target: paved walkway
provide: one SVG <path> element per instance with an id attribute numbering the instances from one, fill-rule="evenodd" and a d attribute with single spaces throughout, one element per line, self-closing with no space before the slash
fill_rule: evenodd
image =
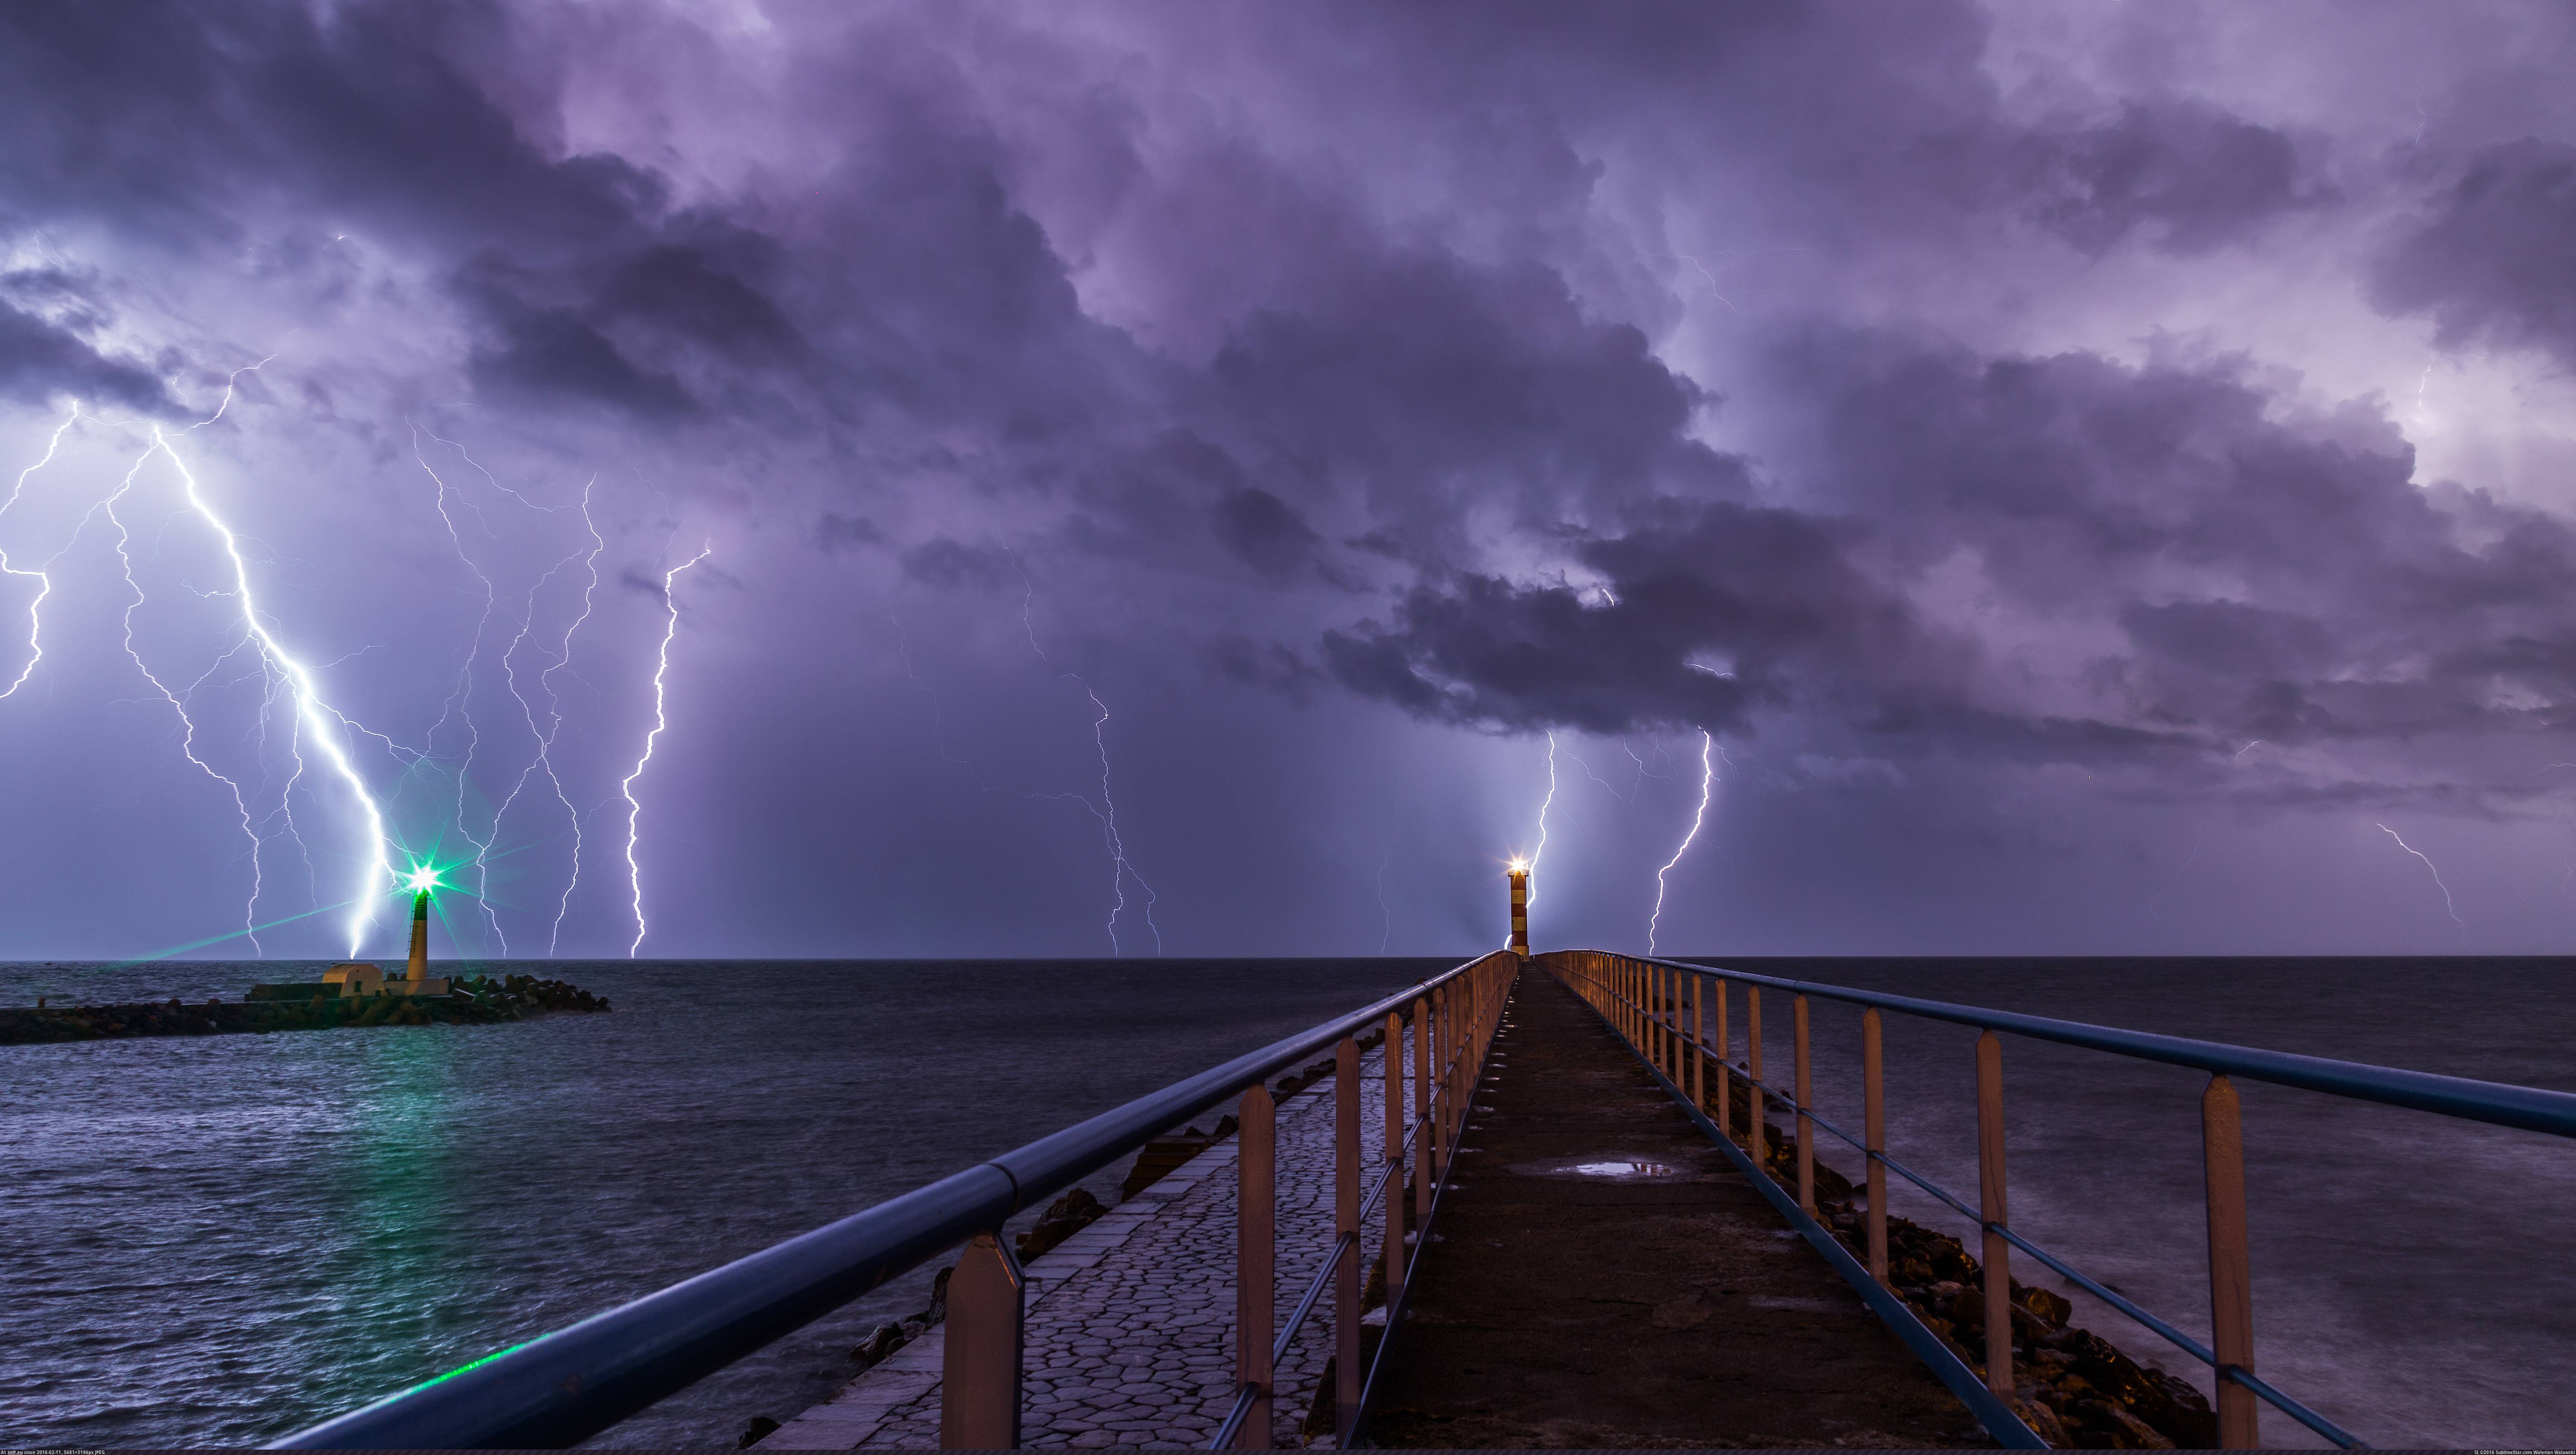
<path id="1" fill-rule="evenodd" d="M 1023 1443 L 1032 1446 L 1206 1446 L 1235 1401 L 1234 1274 L 1238 1143 L 1230 1138 L 1208 1149 L 1028 1265 Z M 939 1390 L 945 1329 L 934 1328 L 761 1442 L 764 1449 L 936 1448 L 938 1443 Z M 1281 1327 L 1332 1245 L 1333 1078 L 1328 1076 L 1280 1104 L 1277 1122 L 1277 1302 Z M 1275 1372 L 1275 1446 L 1300 1446 L 1299 1427 L 1335 1340 L 1329 1291 Z M 1362 1057 L 1362 1145 L 1374 1152 L 1383 1136 L 1383 1060 L 1375 1051 Z M 1379 1255 L 1375 1217 L 1364 1237 L 1367 1257 Z"/>
<path id="2" fill-rule="evenodd" d="M 1418 1263 L 1404 1319 L 1372 1403 L 1366 1436 L 1389 1448 L 1937 1446 L 1990 1443 L 1966 1410 L 1780 1217 L 1606 1027 L 1542 966 L 1526 966 L 1476 1099 L 1440 1215 L 1434 1249 Z"/>

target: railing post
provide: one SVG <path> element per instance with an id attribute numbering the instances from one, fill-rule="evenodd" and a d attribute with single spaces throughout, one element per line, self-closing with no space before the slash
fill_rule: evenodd
<path id="1" fill-rule="evenodd" d="M 1402 1020 L 1391 1012 L 1386 1021 L 1383 1053 L 1385 1146 L 1384 1155 L 1386 1186 L 1382 1197 L 1383 1217 L 1382 1250 L 1387 1305 L 1391 1310 L 1399 1299 L 1404 1281 L 1405 1190 L 1402 1176 L 1405 1153 L 1405 1075 Z"/>
<path id="2" fill-rule="evenodd" d="M 2213 1320 L 2212 1346 L 2218 1363 L 2217 1410 L 2221 1448 L 2244 1450 L 2260 1448 L 2259 1409 L 2254 1392 L 2224 1377 L 2230 1365 L 2253 1374 L 2255 1367 L 2250 1281 L 2250 1261 L 2239 1098 L 2227 1076 L 2213 1075 L 2202 1097 L 2209 1269 Z"/>
<path id="3" fill-rule="evenodd" d="M 1413 1112 L 1420 1140 L 1416 1147 L 1413 1163 L 1413 1182 L 1415 1206 L 1414 1224 L 1419 1227 L 1428 1221 L 1431 1204 L 1431 1153 L 1437 1141 L 1436 1132 L 1428 1123 L 1430 1092 L 1429 1001 L 1418 997 L 1413 1005 L 1411 1045 L 1414 1087 Z"/>
<path id="4" fill-rule="evenodd" d="M 1867 1251 L 1872 1278 L 1886 1286 L 1889 1277 L 1887 1244 L 1885 1144 L 1881 1020 L 1878 1010 L 1871 1006 L 1863 1014 L 1864 1136 L 1867 1165 Z"/>
<path id="5" fill-rule="evenodd" d="M 1715 1121 L 1721 1136 L 1731 1140 L 1731 1037 L 1728 1018 L 1729 992 L 1728 982 L 1720 977 L 1715 983 L 1715 1016 L 1712 1042 L 1715 1053 L 1716 1084 L 1715 1091 Z"/>
<path id="6" fill-rule="evenodd" d="M 1661 1075 L 1664 1071 L 1664 1030 L 1661 1017 L 1663 969 L 1649 963 L 1644 968 L 1646 1016 L 1646 1044 L 1644 1048 L 1648 1062 Z"/>
<path id="7" fill-rule="evenodd" d="M 1235 1448 L 1271 1448 L 1274 1439 L 1271 1353 L 1275 1330 L 1275 1102 L 1267 1083 L 1257 1083 L 1244 1092 L 1238 1113 L 1238 1239 L 1236 1285 L 1237 1390 L 1253 1387 L 1259 1392 L 1235 1438 Z"/>
<path id="8" fill-rule="evenodd" d="M 1797 1148 L 1797 1188 L 1800 1208 L 1811 1217 L 1815 1215 L 1812 1125 L 1809 1113 L 1811 1097 L 1808 1000 L 1803 994 L 1793 997 L 1793 1040 L 1794 1094 L 1797 1105 L 1795 1117 Z"/>
<path id="9" fill-rule="evenodd" d="M 1673 1027 L 1672 972 L 1666 967 L 1657 966 L 1654 970 L 1654 994 L 1656 1053 L 1658 1069 L 1668 1078 L 1677 1080 L 1673 1057 Z"/>
<path id="10" fill-rule="evenodd" d="M 1433 1164 L 1432 1177 L 1436 1184 L 1448 1166 L 1447 1114 L 1447 1087 L 1444 1059 L 1448 1042 L 1446 1019 L 1447 988 L 1444 984 L 1433 992 L 1429 1013 L 1427 1050 L 1431 1092 L 1424 1111 L 1428 1114 Z"/>
<path id="11" fill-rule="evenodd" d="M 1655 1011 L 1656 1001 L 1655 989 L 1660 970 L 1655 966 L 1641 963 L 1639 968 L 1640 1038 L 1639 1051 L 1651 1067 L 1661 1071 L 1659 1037 Z"/>
<path id="12" fill-rule="evenodd" d="M 1746 1144 L 1757 1167 L 1767 1173 L 1765 1106 L 1764 1100 L 1760 992 L 1759 986 L 1747 984 L 1748 1017 L 1748 1074 L 1752 1085 L 1748 1088 L 1750 1115 Z"/>
<path id="13" fill-rule="evenodd" d="M 1336 1270 L 1336 1433 L 1345 1449 L 1357 1415 L 1361 1384 L 1360 1356 L 1361 1302 L 1364 1261 L 1361 1255 L 1360 1217 L 1361 1185 L 1361 1117 L 1360 1052 L 1355 1038 L 1345 1037 L 1338 1046 L 1336 1062 L 1336 1233 L 1350 1245 Z"/>
<path id="14" fill-rule="evenodd" d="M 2009 1401 L 2014 1395 L 2009 1260 L 2009 1246 L 2000 1229 L 2008 1225 L 2006 1191 L 2001 1042 L 1992 1030 L 1982 1032 L 1976 1044 L 1977 1114 L 1983 1257 L 1986 1383 L 1996 1397 Z"/>
<path id="15" fill-rule="evenodd" d="M 1675 1088 L 1682 1084 L 1682 971 L 1664 970 L 1664 1073 L 1671 1077 Z"/>
<path id="16" fill-rule="evenodd" d="M 1690 1095 L 1695 1109 L 1705 1110 L 1705 1072 L 1707 1057 L 1705 1041 L 1706 1023 L 1703 1007 L 1703 976 L 1694 973 L 1690 979 L 1691 1027 Z"/>
<path id="17" fill-rule="evenodd" d="M 996 1232 L 976 1233 L 963 1249 L 948 1284 L 942 1380 L 940 1442 L 942 1449 L 1017 1449 L 1020 1443 L 1020 1386 L 1023 1330 L 1024 1282 L 1013 1255 Z"/>
<path id="18" fill-rule="evenodd" d="M 1452 1163 L 1463 1134 L 1464 1118 L 1459 1094 L 1458 1067 L 1462 1057 L 1465 991 L 1463 984 L 1454 981 L 1444 1002 L 1441 1046 L 1442 1115 L 1447 1131 L 1447 1157 Z"/>

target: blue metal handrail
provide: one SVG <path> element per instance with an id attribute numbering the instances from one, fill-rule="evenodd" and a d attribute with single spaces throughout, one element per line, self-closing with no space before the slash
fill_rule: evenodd
<path id="1" fill-rule="evenodd" d="M 1645 957 L 1622 956 L 1643 963 L 1826 999 L 1879 1008 L 2037 1039 L 2507 1127 L 2576 1138 L 2576 1094 L 2244 1047 L 2182 1037 L 2119 1029 Z"/>
<path id="2" fill-rule="evenodd" d="M 1733 1073 L 1784 1103 L 1792 1111 L 1890 1169 L 1980 1227 L 1996 1233 L 2082 1289 L 2216 1370 L 2220 1364 L 2215 1352 L 2202 1343 L 2003 1224 L 1990 1223 L 1958 1197 L 1882 1151 L 1872 1154 L 1864 1142 L 1797 1101 L 1794 1095 L 1750 1076 L 1742 1067 L 1729 1063 Z M 2340 1448 L 2366 1448 L 2359 1439 L 2300 1402 L 2232 1365 L 2221 1371 L 2222 1377 L 2246 1387 Z"/>
<path id="3" fill-rule="evenodd" d="M 1578 952 L 1848 1003 L 2259 1081 L 2512 1128 L 2576 1137 L 2576 1094 L 2355 1063 L 2100 1026 L 1647 957 Z M 1789 1092 L 1754 1077 L 1720 1053 L 1729 1073 L 1892 1170 L 1987 1231 L 1994 1232 L 2083 1289 L 2211 1367 L 2219 1379 L 2242 1386 L 2335 1445 L 2362 1449 L 2361 1440 L 2240 1366 L 2220 1364 L 2214 1351 L 2006 1226 L 1988 1222 L 1960 1198 L 1815 1113 Z M 1610 997 L 1642 1014 L 1659 1020 L 1662 1014 L 1614 989 Z"/>
<path id="4" fill-rule="evenodd" d="M 596 1316 L 485 1358 L 279 1441 L 273 1448 L 538 1448 L 571 1446 L 847 1303 L 977 1233 L 989 1231 L 1138 1148 L 1154 1136 L 1368 1029 L 1493 957 L 1488 955 L 904 1195 Z"/>

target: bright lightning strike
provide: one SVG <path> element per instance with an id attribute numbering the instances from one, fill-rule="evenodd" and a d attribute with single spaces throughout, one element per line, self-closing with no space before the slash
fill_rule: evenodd
<path id="1" fill-rule="evenodd" d="M 554 673 L 568 667 L 574 635 L 590 616 L 599 579 L 596 560 L 604 549 L 604 539 L 599 534 L 589 506 L 595 478 L 585 484 L 581 505 L 583 523 L 593 542 L 584 563 L 588 576 L 578 617 L 567 627 L 553 664 L 539 673 L 539 685 L 548 693 L 550 724 L 539 752 L 551 783 L 570 820 L 572 836 L 572 868 L 558 905 L 558 912 L 550 932 L 548 956 L 556 954 L 561 927 L 578 880 L 582 858 L 582 814 L 574 808 L 552 766 L 550 755 L 562 725 L 561 698 L 553 684 Z"/>
<path id="2" fill-rule="evenodd" d="M 1142 913 L 1155 942 L 1158 957 L 1164 949 L 1152 910 L 1159 897 L 1126 856 L 1117 823 L 1117 812 L 1111 788 L 1111 765 L 1104 732 L 1111 712 L 1088 681 L 1077 673 L 1056 668 L 1036 638 L 1032 618 L 1034 585 L 1014 554 L 1014 563 L 1024 578 L 1023 626 L 1030 647 L 1044 665 L 1079 685 L 1098 713 L 1093 722 L 1096 752 L 1100 763 L 1101 801 L 1095 805 L 1085 795 L 1036 795 L 1044 797 L 1070 797 L 1081 803 L 1100 820 L 1113 869 L 1113 903 L 1107 926 L 1114 954 L 1121 953 L 1116 925 L 1128 906 L 1123 884 L 1132 877 L 1146 896 Z"/>
<path id="3" fill-rule="evenodd" d="M 468 740 L 457 774 L 454 818 L 459 834 L 474 846 L 478 901 L 488 926 L 506 956 L 507 942 L 495 910 L 483 893 L 488 890 L 488 855 L 500 827 L 497 812 L 484 836 L 477 838 L 467 820 L 467 787 L 482 740 L 473 712 L 474 673 L 498 604 L 498 588 L 488 573 L 470 555 L 449 505 L 450 485 L 421 452 L 419 425 L 411 425 L 414 460 L 435 485 L 434 506 L 451 538 L 458 559 L 481 584 L 484 601 L 466 656 L 460 667 L 455 686 L 429 736 L 434 750 L 438 732 L 451 714 L 460 714 Z M 463 448 L 432 433 L 429 437 L 463 454 Z M 481 517 L 481 511 L 458 490 L 457 497 Z M 483 520 L 485 534 L 490 535 L 489 521 Z M 529 705 L 521 698 L 523 714 Z"/>
<path id="4" fill-rule="evenodd" d="M 41 584 L 28 606 L 30 656 L 16 677 L 0 693 L 0 700 L 12 695 L 30 678 L 43 655 L 41 640 L 41 607 L 51 592 L 51 576 L 44 569 L 24 570 L 11 564 L 4 547 L 0 547 L 0 572 L 11 576 L 32 577 Z M 20 473 L 7 500 L 0 503 L 0 517 L 19 502 L 29 477 L 54 459 L 63 437 L 82 416 L 76 401 L 70 412 L 52 434 L 43 457 Z"/>
<path id="5" fill-rule="evenodd" d="M 1649 918 L 1648 953 L 1654 954 L 1661 911 L 1665 901 L 1668 874 L 1683 858 L 1701 830 L 1711 800 L 1714 778 L 1713 735 L 1704 729 L 1702 758 L 1703 776 L 1698 802 L 1690 828 L 1672 856 L 1657 872 L 1658 890 L 1654 909 Z"/>
<path id="6" fill-rule="evenodd" d="M 640 826 L 640 804 L 632 789 L 651 760 L 656 741 L 667 726 L 665 685 L 669 650 L 676 633 L 678 611 L 673 589 L 677 575 L 704 560 L 712 551 L 711 543 L 689 560 L 667 570 L 663 592 L 667 612 L 665 633 L 660 645 L 654 677 L 655 725 L 647 734 L 638 763 L 620 785 L 630 809 L 626 853 L 630 874 L 631 901 L 637 929 L 628 957 L 634 958 L 647 932 L 637 854 Z"/>
<path id="7" fill-rule="evenodd" d="M 2457 914 L 2451 893 L 2442 879 L 2437 866 L 2425 855 L 2408 844 L 2392 829 L 2383 824 L 2375 824 L 2397 842 L 2399 847 L 2425 863 L 2443 896 L 2449 917 L 2465 932 L 2465 921 Z"/>
<path id="8" fill-rule="evenodd" d="M 1539 810 L 1537 824 L 1537 842 L 1524 867 L 1532 876 L 1532 885 L 1525 903 L 1534 908 L 1538 899 L 1537 879 L 1534 872 L 1543 856 L 1548 840 L 1548 817 L 1557 788 L 1557 746 L 1554 734 L 1551 730 L 1547 735 L 1548 788 Z"/>
<path id="9" fill-rule="evenodd" d="M 1616 787 L 1590 767 L 1587 760 L 1568 751 L 1565 756 L 1573 759 L 1584 772 L 1587 777 L 1623 802 L 1630 801 L 1629 795 L 1621 793 Z"/>
<path id="10" fill-rule="evenodd" d="M 155 448 L 167 456 L 178 471 L 186 500 L 219 539 L 233 567 L 235 592 L 245 627 L 269 663 L 284 675 L 296 700 L 297 717 L 358 802 L 366 822 L 368 850 L 364 860 L 350 925 L 350 955 L 357 955 L 374 914 L 381 887 L 393 874 L 386 852 L 387 837 L 381 811 L 350 756 L 341 736 L 355 730 L 353 724 L 322 698 L 309 670 L 286 650 L 264 622 L 235 533 L 205 501 L 192 472 L 158 427 L 151 432 Z M 225 405 L 230 403 L 231 387 L 228 382 Z M 222 406 L 206 423 L 222 416 Z"/>

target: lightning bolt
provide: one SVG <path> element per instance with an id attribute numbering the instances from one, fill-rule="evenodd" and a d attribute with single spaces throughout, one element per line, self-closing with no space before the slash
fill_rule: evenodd
<path id="1" fill-rule="evenodd" d="M 2442 879 L 2437 866 L 2425 855 L 2408 844 L 2392 829 L 2383 824 L 2375 824 L 2397 842 L 2399 847 L 2425 863 L 2434 881 L 2444 897 L 2447 913 L 2465 934 L 2465 921 L 2457 914 L 2451 893 Z"/>
<path id="2" fill-rule="evenodd" d="M 556 561 L 520 597 L 517 628 L 500 654 L 506 690 L 517 705 L 535 752 L 492 813 L 484 835 L 476 836 L 467 822 L 466 788 L 482 738 L 472 711 L 473 677 L 501 596 L 489 573 L 469 554 L 447 500 L 451 490 L 479 522 L 487 539 L 494 535 L 490 520 L 472 497 L 457 489 L 422 455 L 421 436 L 450 448 L 492 488 L 533 512 L 552 516 L 575 505 L 545 506 L 505 484 L 486 467 L 473 460 L 464 445 L 412 424 L 415 460 L 436 485 L 435 504 L 460 560 L 482 585 L 486 601 L 456 683 L 431 736 L 453 716 L 461 716 L 469 741 L 458 771 L 455 816 L 460 835 L 474 847 L 475 897 L 503 955 L 509 954 L 506 933 L 488 893 L 488 860 L 505 818 L 534 775 L 541 772 L 573 825 L 574 861 L 550 938 L 550 955 L 559 940 L 560 925 L 580 872 L 581 821 L 550 758 L 562 724 L 561 701 L 550 680 L 569 658 L 572 635 L 587 618 L 597 583 L 596 558 L 603 545 L 589 508 L 597 476 L 586 482 L 578 506 L 592 543 L 586 566 L 590 577 L 580 614 L 566 630 L 560 649 L 538 680 L 548 700 L 547 724 L 540 728 L 535 709 L 520 680 L 519 657 L 533 631 L 538 594 L 584 552 L 577 549 Z"/>
<path id="3" fill-rule="evenodd" d="M 5 547 L 0 547 L 0 572 L 11 576 L 32 577 L 41 584 L 28 606 L 30 656 L 18 675 L 0 694 L 0 700 L 13 695 L 29 678 L 42 658 L 41 635 L 41 607 L 49 595 L 52 582 L 46 569 L 23 570 L 10 563 Z M 29 477 L 54 459 L 63 437 L 82 416 L 76 401 L 62 423 L 52 432 L 44 457 L 20 472 L 6 502 L 0 502 L 0 518 L 18 503 Z"/>
<path id="4" fill-rule="evenodd" d="M 495 911 L 488 898 L 488 854 L 499 827 L 497 812 L 486 834 L 478 839 L 467 822 L 467 785 L 480 744 L 480 732 L 472 712 L 473 675 L 498 601 L 498 590 L 490 576 L 468 553 L 448 504 L 451 487 L 420 451 L 420 427 L 411 425 L 415 461 L 435 484 L 434 505 L 450 535 L 458 558 L 481 584 L 485 601 L 455 686 L 429 736 L 433 745 L 450 716 L 460 715 L 469 740 L 457 771 L 454 818 L 459 834 L 473 847 L 477 883 L 473 896 L 505 956 L 508 948 Z M 459 492 L 457 497 L 476 513 L 489 537 L 489 521 L 474 504 Z M 432 433 L 430 437 L 463 453 L 463 448 Z M 523 713 L 529 707 L 522 697 Z"/>
<path id="5" fill-rule="evenodd" d="M 218 770 L 195 752 L 197 728 L 184 700 L 174 692 L 147 666 L 134 641 L 134 614 L 147 598 L 136 578 L 130 553 L 131 533 L 115 507 L 132 489 L 138 475 L 156 450 L 148 448 L 136 457 L 116 488 L 83 518 L 84 527 L 90 515 L 104 515 L 115 534 L 113 546 L 130 594 L 122 615 L 122 646 L 147 682 L 172 706 L 182 725 L 182 755 L 229 792 L 250 848 L 253 881 L 245 909 L 245 932 L 256 953 L 265 954 L 256 932 L 256 909 L 265 884 L 261 855 L 264 841 L 254 825 L 240 783 Z M 218 659 L 218 664 L 239 648 L 239 642 Z"/>
<path id="6" fill-rule="evenodd" d="M 1698 802 L 1690 828 L 1672 856 L 1657 872 L 1658 888 L 1654 910 L 1650 916 L 1648 943 L 1649 954 L 1654 954 L 1661 910 L 1665 901 L 1668 874 L 1683 858 L 1701 830 L 1712 795 L 1714 772 L 1712 757 L 1714 750 L 1713 735 L 1704 729 L 1702 759 L 1703 775 Z"/>
<path id="7" fill-rule="evenodd" d="M 1568 751 L 1565 756 L 1573 759 L 1583 770 L 1587 777 L 1624 802 L 1629 801 L 1629 796 L 1622 793 L 1590 767 L 1587 760 Z"/>
<path id="8" fill-rule="evenodd" d="M 1127 906 L 1124 882 L 1133 877 L 1146 898 L 1141 912 L 1155 941 L 1157 956 L 1163 954 L 1163 944 L 1151 911 L 1159 896 L 1134 868 L 1124 851 L 1111 784 L 1111 763 L 1105 740 L 1105 725 L 1110 719 L 1110 711 L 1088 681 L 1077 673 L 1056 667 L 1035 636 L 1032 618 L 1034 585 L 1014 554 L 1013 561 L 1024 582 L 1023 617 L 1024 632 L 1033 651 L 1049 669 L 1079 685 L 1098 713 L 1093 722 L 1095 743 L 1100 765 L 1100 802 L 1095 804 L 1085 795 L 1038 794 L 1034 797 L 1070 798 L 1085 805 L 1102 823 L 1105 845 L 1113 864 L 1113 903 L 1107 926 L 1114 954 L 1121 953 L 1117 925 Z"/>
<path id="9" fill-rule="evenodd" d="M 1712 297 L 1732 310 L 1741 313 L 1732 300 L 1726 297 L 1720 289 L 1716 279 L 1697 258 L 1691 255 L 1675 253 L 1676 257 L 1692 265 L 1710 285 Z"/>
<path id="10" fill-rule="evenodd" d="M 626 853 L 629 868 L 632 906 L 637 928 L 628 956 L 634 958 L 647 932 L 641 888 L 640 867 L 637 856 L 641 806 L 632 788 L 648 767 L 657 739 L 666 727 L 666 678 L 669 648 L 676 634 L 678 614 L 673 588 L 677 575 L 704 560 L 712 551 L 711 543 L 689 560 L 667 570 L 663 592 L 667 613 L 665 633 L 660 645 L 654 677 L 655 724 L 646 737 L 641 754 L 633 770 L 623 781 L 620 788 L 630 808 Z"/>
<path id="11" fill-rule="evenodd" d="M 585 528 L 593 543 L 584 561 L 587 574 L 580 613 L 566 629 L 554 662 L 539 674 L 540 685 L 549 695 L 550 725 L 538 755 L 569 819 L 573 842 L 572 870 L 561 896 L 549 939 L 549 957 L 554 956 L 570 899 L 578 883 L 583 850 L 582 815 L 572 805 L 552 767 L 550 755 L 561 726 L 560 697 L 553 685 L 554 674 L 569 665 L 574 635 L 590 616 L 599 579 L 595 562 L 605 546 L 590 512 L 591 490 L 596 477 L 585 484 L 581 508 Z"/>
<path id="12" fill-rule="evenodd" d="M 1534 907 L 1538 901 L 1538 879 L 1537 870 L 1548 840 L 1548 815 L 1557 789 L 1556 740 L 1551 730 L 1547 735 L 1548 788 L 1539 810 L 1537 825 L 1537 843 L 1528 860 L 1530 886 L 1525 903 L 1526 907 Z"/>
<path id="13" fill-rule="evenodd" d="M 1666 775 L 1651 773 L 1647 768 L 1644 758 L 1638 754 L 1623 735 L 1620 741 L 1623 749 L 1631 758 L 1636 770 L 1630 795 L 1630 802 L 1642 789 L 1642 781 L 1645 776 L 1655 776 L 1660 779 Z"/>
<path id="14" fill-rule="evenodd" d="M 2187 854 L 2179 864 L 2168 882 L 2148 903 L 2147 912 L 2151 915 L 2195 861 L 2201 846 L 2204 823 L 2196 823 L 2193 838 Z"/>
<path id="15" fill-rule="evenodd" d="M 359 805 L 366 823 L 367 852 L 362 862 L 349 925 L 351 956 L 358 954 L 384 887 L 394 876 L 386 851 L 388 842 L 381 810 L 352 759 L 342 738 L 357 731 L 356 725 L 324 699 L 309 669 L 290 653 L 264 622 L 236 534 L 205 500 L 194 475 L 164 432 L 157 426 L 152 429 L 153 448 L 168 458 L 179 475 L 186 502 L 218 539 L 233 568 L 234 590 L 245 630 L 258 647 L 264 662 L 283 676 L 294 699 L 298 771 L 302 765 L 300 746 L 307 732 Z M 261 367 L 256 364 L 234 375 L 215 414 L 188 429 L 193 430 L 221 418 L 230 403 L 239 374 Z M 128 608 L 128 649 L 131 654 L 131 612 Z M 194 724 L 187 726 L 192 741 Z"/>

